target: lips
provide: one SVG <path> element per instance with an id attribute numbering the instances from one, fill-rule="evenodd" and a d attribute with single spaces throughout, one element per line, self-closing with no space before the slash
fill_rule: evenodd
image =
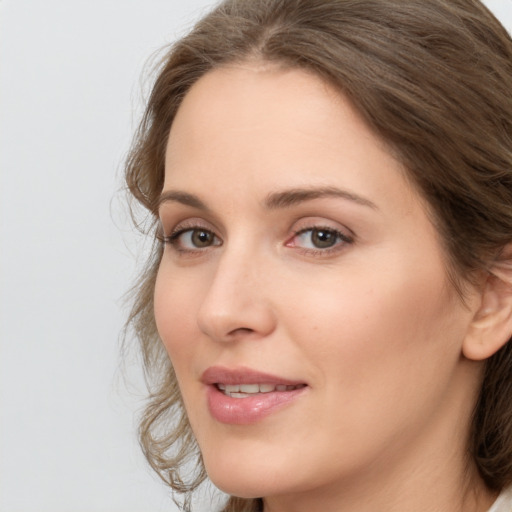
<path id="1" fill-rule="evenodd" d="M 203 383 L 210 385 L 220 383 L 232 385 L 239 384 L 252 384 L 269 383 L 267 384 L 294 386 L 306 383 L 296 380 L 292 380 L 266 373 L 257 371 L 244 367 L 233 369 L 219 366 L 215 366 L 207 369 L 203 374 L 201 379 Z"/>
<path id="2" fill-rule="evenodd" d="M 257 422 L 274 413 L 293 402 L 304 393 L 307 387 L 306 383 L 252 370 L 247 368 L 230 369 L 222 367 L 210 367 L 203 373 L 201 381 L 207 386 L 206 392 L 209 411 L 213 418 L 222 423 L 241 425 L 246 425 Z"/>

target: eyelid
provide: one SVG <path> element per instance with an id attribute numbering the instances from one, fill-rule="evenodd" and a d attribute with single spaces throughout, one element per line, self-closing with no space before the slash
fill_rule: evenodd
<path id="1" fill-rule="evenodd" d="M 355 241 L 355 233 L 347 227 L 335 221 L 319 217 L 300 219 L 294 223 L 294 227 L 284 242 L 285 246 L 308 255 L 326 256 L 344 249 Z M 223 239 L 219 236 L 218 231 L 209 221 L 199 217 L 191 217 L 175 223 L 167 222 L 173 229 L 165 228 L 165 221 L 161 221 L 161 230 L 163 236 L 158 237 L 164 244 L 168 245 L 177 253 L 193 255 L 203 254 L 208 251 L 223 244 Z M 304 241 L 300 242 L 296 239 L 309 231 L 329 231 L 337 236 L 332 246 L 318 247 Z M 180 241 L 180 237 L 186 233 L 195 230 L 205 230 L 213 235 L 212 243 L 203 247 L 193 244 L 190 239 Z M 307 247 L 306 245 L 313 245 L 313 247 Z"/>
<path id="2" fill-rule="evenodd" d="M 218 235 L 216 229 L 211 226 L 211 224 L 199 218 L 189 218 L 175 224 L 169 235 L 162 236 L 162 240 L 164 244 L 169 246 L 174 252 L 181 256 L 198 256 L 207 252 L 212 248 L 222 245 L 222 240 Z M 204 247 L 187 247 L 183 240 L 179 239 L 189 232 L 193 232 L 195 231 L 202 231 L 210 233 L 212 235 L 213 239 L 211 244 Z"/>
<path id="3" fill-rule="evenodd" d="M 353 237 L 347 235 L 340 230 L 339 229 L 328 226 L 317 225 L 307 228 L 303 228 L 299 230 L 293 232 L 293 237 L 296 237 L 309 231 L 327 231 L 332 232 L 336 234 L 344 241 L 348 243 L 354 241 Z"/>
<path id="4" fill-rule="evenodd" d="M 188 229 L 203 229 L 211 232 L 217 235 L 217 229 L 209 222 L 199 217 L 189 217 L 182 220 L 170 222 L 169 219 L 161 219 L 160 223 L 162 236 L 163 239 L 171 239 L 176 233 L 184 231 Z"/>
<path id="5" fill-rule="evenodd" d="M 310 217 L 303 218 L 294 223 L 292 230 L 293 236 L 309 230 L 324 230 L 335 231 L 348 240 L 354 241 L 356 238 L 355 232 L 345 225 L 331 219 L 319 216 L 312 216 Z"/>
<path id="6" fill-rule="evenodd" d="M 341 226 L 337 223 L 331 223 L 324 219 L 312 220 L 300 222 L 301 226 L 293 230 L 292 236 L 287 239 L 284 246 L 297 250 L 304 254 L 308 255 L 324 257 L 332 255 L 346 249 L 346 246 L 354 243 L 356 237 L 354 232 L 345 226 Z M 332 246 L 323 248 L 319 247 L 303 247 L 295 242 L 298 237 L 308 232 L 323 231 L 333 232 L 339 240 Z M 336 226 L 331 224 L 337 224 Z"/>

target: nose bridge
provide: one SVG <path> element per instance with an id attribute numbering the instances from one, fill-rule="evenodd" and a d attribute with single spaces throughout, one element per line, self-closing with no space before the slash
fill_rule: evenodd
<path id="1" fill-rule="evenodd" d="M 271 305 L 271 291 L 265 284 L 265 260 L 264 255 L 249 243 L 241 242 L 235 245 L 227 244 L 218 257 L 218 262 L 199 310 L 198 319 L 199 327 L 206 334 L 217 341 L 230 341 L 249 334 L 253 337 L 264 336 L 270 333 L 274 329 L 275 321 Z"/>

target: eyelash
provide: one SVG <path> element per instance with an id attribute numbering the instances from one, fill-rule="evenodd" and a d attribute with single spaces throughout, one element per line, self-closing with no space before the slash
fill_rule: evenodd
<path id="1" fill-rule="evenodd" d="M 181 224 L 175 228 L 169 236 L 163 237 L 163 243 L 169 245 L 179 253 L 198 254 L 211 247 L 222 245 L 222 243 L 214 243 L 204 248 L 199 248 L 191 249 L 180 246 L 180 237 L 186 233 L 191 233 L 191 235 L 195 232 L 199 231 L 213 236 L 214 240 L 220 240 L 213 231 L 203 226 L 197 224 L 187 225 Z"/>
<path id="2" fill-rule="evenodd" d="M 285 244 L 286 247 L 295 247 L 304 254 L 315 256 L 327 256 L 342 250 L 345 246 L 354 243 L 353 237 L 349 236 L 334 228 L 327 226 L 314 225 L 295 231 Z M 222 242 L 213 231 L 201 225 L 196 224 L 186 225 L 181 224 L 175 228 L 169 236 L 162 237 L 163 243 L 170 246 L 178 253 L 185 255 L 199 255 L 212 247 L 221 246 Z M 314 232 L 325 232 L 335 237 L 334 245 L 323 248 L 309 248 L 292 245 L 292 241 L 311 231 L 311 237 Z M 180 239 L 184 234 L 188 233 L 192 236 L 196 231 L 206 233 L 213 237 L 213 243 L 202 248 L 198 247 L 192 249 L 184 247 L 180 245 Z"/>
<path id="3" fill-rule="evenodd" d="M 322 256 L 327 256 L 340 251 L 347 245 L 351 244 L 355 241 L 353 238 L 338 230 L 332 227 L 326 226 L 315 225 L 313 226 L 307 227 L 296 231 L 290 239 L 292 241 L 298 237 L 306 233 L 311 232 L 311 237 L 314 232 L 325 232 L 335 236 L 335 242 L 333 246 L 322 248 L 310 248 L 298 247 L 305 254 L 315 256 L 315 255 Z M 285 246 L 293 247 L 288 241 Z"/>

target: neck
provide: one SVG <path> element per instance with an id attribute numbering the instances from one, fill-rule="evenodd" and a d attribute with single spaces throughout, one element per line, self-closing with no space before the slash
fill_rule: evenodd
<path id="1" fill-rule="evenodd" d="M 294 495 L 292 499 L 285 497 L 264 499 L 264 512 L 304 512 L 314 510 L 321 510 L 325 512 L 393 512 L 408 512 L 412 510 L 416 512 L 487 512 L 497 496 L 486 488 L 481 481 L 476 480 L 474 484 L 459 486 L 457 490 L 447 488 L 446 481 L 442 487 L 423 480 L 421 487 L 415 482 L 413 477 L 392 489 L 386 489 L 372 485 L 344 490 L 339 488 L 335 490 L 327 489 L 318 494 L 303 494 Z"/>
<path id="2" fill-rule="evenodd" d="M 392 468 L 392 460 L 387 463 L 388 471 L 382 472 L 378 464 L 364 475 L 359 475 L 333 485 L 324 487 L 287 496 L 269 497 L 264 500 L 264 512 L 309 512 L 314 509 L 326 512 L 407 512 L 413 510 L 417 512 L 486 512 L 496 498 L 496 494 L 489 490 L 474 469 L 458 464 L 453 456 L 447 459 L 446 452 L 432 458 L 437 463 L 429 466 L 420 464 L 412 468 L 404 463 L 402 467 L 396 466 Z"/>

